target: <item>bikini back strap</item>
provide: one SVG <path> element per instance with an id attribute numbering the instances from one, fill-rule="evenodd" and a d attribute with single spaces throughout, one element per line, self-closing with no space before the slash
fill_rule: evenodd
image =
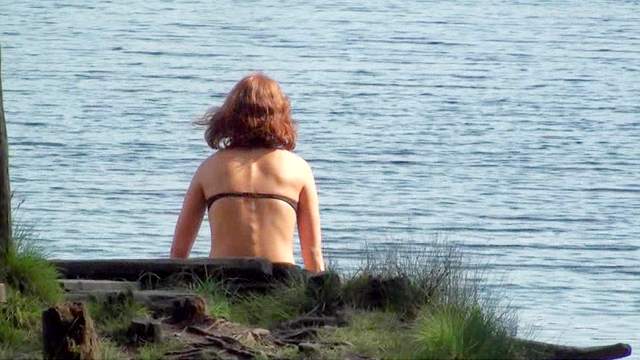
<path id="1" fill-rule="evenodd" d="M 213 203 L 217 200 L 221 198 L 228 197 L 237 197 L 252 198 L 256 199 L 261 198 L 275 199 L 283 201 L 290 205 L 297 213 L 297 208 L 298 202 L 289 197 L 277 194 L 265 193 L 239 192 L 225 192 L 214 195 L 207 199 L 207 209 L 209 209 Z"/>

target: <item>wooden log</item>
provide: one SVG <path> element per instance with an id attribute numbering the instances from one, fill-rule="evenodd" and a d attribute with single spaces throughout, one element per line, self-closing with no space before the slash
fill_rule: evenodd
<path id="1" fill-rule="evenodd" d="M 527 354 L 526 358 L 537 359 L 545 359 L 566 360 L 570 359 L 579 360 L 607 360 L 624 358 L 631 355 L 632 350 L 630 345 L 621 343 L 606 346 L 578 347 L 566 346 L 522 339 L 516 339 L 518 344 L 521 345 Z"/>
<path id="2" fill-rule="evenodd" d="M 156 290 L 148 290 L 144 291 L 133 292 L 133 297 L 135 301 L 142 303 L 155 315 L 160 316 L 173 316 L 176 311 L 176 305 L 188 303 L 194 304 L 201 302 L 195 298 L 200 298 L 200 296 L 194 293 L 186 291 Z M 201 312 L 206 313 L 206 308 Z"/>
<path id="3" fill-rule="evenodd" d="M 65 303 L 50 308 L 43 312 L 42 319 L 44 353 L 43 354 L 45 359 L 57 359 L 88 360 L 97 359 L 99 355 L 99 347 L 98 338 L 92 320 L 87 311 L 83 303 Z"/>
<path id="4" fill-rule="evenodd" d="M 4 264 L 8 252 L 11 247 L 12 235 L 11 212 L 11 194 L 9 172 L 9 159 L 8 138 L 4 113 L 2 90 L 1 47 L 0 49 L 0 265 Z"/>
<path id="5" fill-rule="evenodd" d="M 133 301 L 143 304 L 157 317 L 170 316 L 174 313 L 175 303 L 183 303 L 188 300 L 192 302 L 196 302 L 195 298 L 200 297 L 195 292 L 184 290 L 157 290 L 123 291 L 106 289 L 102 291 L 89 291 L 71 292 L 66 294 L 65 298 L 70 301 L 80 302 L 91 301 L 96 301 L 109 304 L 124 302 Z"/>
<path id="6" fill-rule="evenodd" d="M 235 279 L 244 281 L 263 282 L 273 279 L 273 265 L 264 258 L 241 258 L 191 259 L 184 260 L 164 259 L 121 259 L 99 260 L 51 260 L 58 269 L 64 278 L 73 279 L 78 278 L 100 280 L 120 280 L 137 281 L 149 274 L 160 280 L 167 280 L 179 274 L 185 274 L 202 280 L 207 278 L 224 279 Z"/>

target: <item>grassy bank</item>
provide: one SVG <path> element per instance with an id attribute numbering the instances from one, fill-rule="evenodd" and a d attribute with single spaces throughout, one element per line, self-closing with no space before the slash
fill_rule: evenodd
<path id="1" fill-rule="evenodd" d="M 197 289 L 208 301 L 211 315 L 252 326 L 275 329 L 289 320 L 312 315 L 336 316 L 344 320 L 343 326 L 321 328 L 316 339 L 325 344 L 350 344 L 350 346 L 327 346 L 313 356 L 317 358 L 344 358 L 352 354 L 376 358 L 419 359 L 473 359 L 524 358 L 522 351 L 513 339 L 517 332 L 517 321 L 514 311 L 500 301 L 498 297 L 482 291 L 483 279 L 481 271 L 469 269 L 459 248 L 442 243 L 433 243 L 428 250 L 413 251 L 410 255 L 391 252 L 387 249 L 370 249 L 357 269 L 345 275 L 326 275 L 317 281 L 295 278 L 265 294 L 238 295 L 229 290 L 221 282 L 205 281 L 198 283 Z"/>
<path id="2" fill-rule="evenodd" d="M 0 359 L 42 359 L 42 312 L 49 307 L 64 301 L 63 289 L 58 282 L 59 275 L 55 267 L 46 260 L 42 249 L 37 246 L 33 230 L 23 226 L 17 226 L 13 235 L 13 243 L 4 266 L 0 270 L 0 281 L 6 284 L 7 300 L 5 304 L 0 304 Z M 152 344 L 143 344 L 139 346 L 128 345 L 125 333 L 127 328 L 133 318 L 147 315 L 147 311 L 142 305 L 135 302 L 129 297 L 124 297 L 125 301 L 108 303 L 96 300 L 88 302 L 88 309 L 96 324 L 100 339 L 100 359 L 124 359 L 133 357 L 140 359 L 160 359 L 166 351 L 176 348 L 176 343 L 168 341 L 158 345 Z"/>
<path id="3" fill-rule="evenodd" d="M 240 293 L 226 283 L 209 279 L 202 279 L 186 286 L 204 297 L 210 316 L 250 328 L 266 328 L 275 333 L 296 319 L 315 318 L 332 320 L 330 326 L 316 326 L 309 329 L 308 341 L 316 344 L 312 352 L 299 346 L 284 346 L 276 348 L 262 349 L 260 344 L 250 344 L 268 358 L 289 358 L 341 359 L 351 356 L 392 359 L 474 359 L 523 358 L 522 351 L 513 340 L 517 330 L 514 312 L 492 296 L 482 291 L 482 274 L 469 269 L 459 248 L 436 241 L 424 250 L 411 251 L 411 255 L 391 252 L 387 249 L 369 249 L 357 268 L 345 272 L 331 271 L 319 276 L 292 276 L 288 281 L 276 285 L 270 290 L 257 293 Z M 57 281 L 58 274 L 33 244 L 30 231 L 18 229 L 15 235 L 15 244 L 0 275 L 8 287 L 8 302 L 0 307 L 0 358 L 41 358 L 41 314 L 44 309 L 63 300 L 63 294 Z M 94 321 L 101 340 L 101 357 L 105 359 L 137 358 L 142 359 L 160 359 L 168 351 L 180 348 L 180 343 L 166 340 L 160 344 L 132 344 L 125 333 L 133 318 L 149 317 L 149 310 L 129 297 L 123 296 L 113 300 L 89 301 L 87 308 Z"/>
<path id="4" fill-rule="evenodd" d="M 17 227 L 14 232 L 14 240 L 13 245 L 8 254 L 5 266 L 0 269 L 0 277 L 7 287 L 7 302 L 0 306 L 0 358 L 4 359 L 17 358 L 32 358 L 40 356 L 42 346 L 40 337 L 41 331 L 41 313 L 44 308 L 62 300 L 62 291 L 57 282 L 58 275 L 55 268 L 45 260 L 40 249 L 35 246 L 31 236 L 32 232 L 28 229 L 23 227 Z"/>

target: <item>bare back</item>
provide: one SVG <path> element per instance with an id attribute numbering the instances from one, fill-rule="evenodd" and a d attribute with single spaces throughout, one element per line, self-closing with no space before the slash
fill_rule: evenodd
<path id="1" fill-rule="evenodd" d="M 279 198 L 236 196 L 227 196 L 216 199 L 208 208 L 208 218 L 212 236 L 211 257 L 262 256 L 273 262 L 294 263 L 293 252 L 294 229 L 297 223 L 305 266 L 309 270 L 318 271 L 324 268 L 321 252 L 318 201 L 313 176 L 307 163 L 300 157 L 286 150 L 256 148 L 252 149 L 230 149 L 219 151 L 203 162 L 196 173 L 189 188 L 176 229 L 172 251 L 172 257 L 186 257 L 193 242 L 207 206 L 207 200 L 217 195 L 228 193 L 270 194 L 291 199 L 297 202 L 297 207 Z"/>
<path id="2" fill-rule="evenodd" d="M 209 209 L 209 219 L 212 237 L 212 257 L 234 256 L 263 256 L 278 262 L 294 263 L 292 242 L 297 215 L 296 211 L 287 203 L 281 200 L 265 198 L 261 199 L 242 197 L 225 197 L 214 202 Z M 255 149 L 253 150 L 228 150 L 220 152 L 205 163 L 201 170 L 200 181 L 207 199 L 219 193 L 238 192 L 276 194 L 288 197 L 297 201 L 305 183 L 305 172 L 300 160 L 294 155 L 286 151 Z"/>

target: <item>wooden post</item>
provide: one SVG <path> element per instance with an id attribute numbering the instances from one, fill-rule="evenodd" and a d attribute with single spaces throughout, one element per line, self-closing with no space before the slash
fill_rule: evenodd
<path id="1" fill-rule="evenodd" d="M 2 89 L 2 71 L 1 52 L 0 55 L 0 265 L 4 265 L 7 253 L 11 246 L 12 231 L 11 224 L 11 198 L 9 172 L 9 163 L 8 140 L 3 106 Z"/>

